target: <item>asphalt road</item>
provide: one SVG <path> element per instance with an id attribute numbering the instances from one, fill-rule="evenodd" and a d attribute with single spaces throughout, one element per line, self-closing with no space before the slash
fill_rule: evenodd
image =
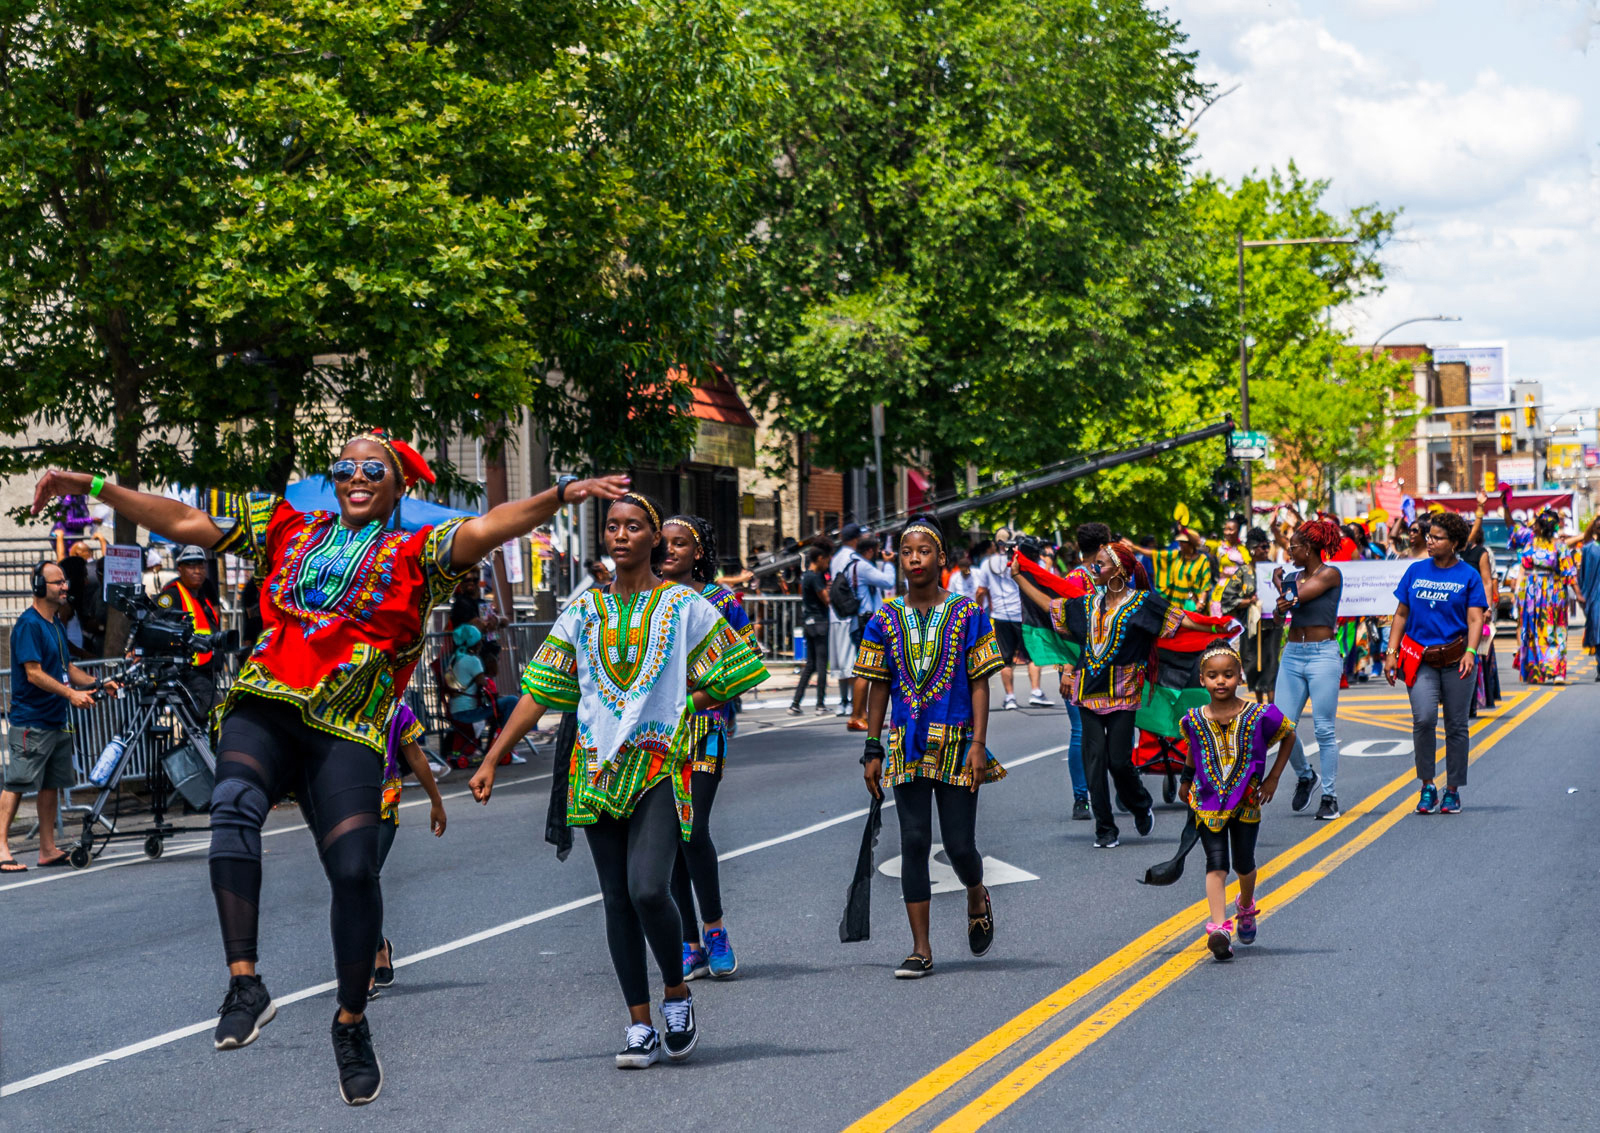
<path id="1" fill-rule="evenodd" d="M 1070 823 L 1061 709 L 995 713 L 990 744 L 1012 774 L 984 792 L 978 830 L 994 893 L 998 942 L 981 961 L 966 954 L 961 896 L 934 896 L 935 976 L 895 982 L 889 972 L 910 945 L 894 878 L 877 876 L 872 941 L 841 946 L 836 929 L 860 836 L 859 742 L 834 721 L 749 711 L 728 763 L 714 826 L 739 977 L 693 984 L 703 1037 L 691 1062 L 625 1074 L 611 1065 L 626 1021 L 605 947 L 595 879 L 581 839 L 565 864 L 541 841 L 548 780 L 530 766 L 485 809 L 454 796 L 445 838 L 428 837 L 425 805 L 408 807 L 384 877 L 387 927 L 402 960 L 397 983 L 369 1012 L 387 1078 L 382 1098 L 362 1111 L 339 1102 L 327 1029 L 333 1011 L 326 883 L 292 807 L 275 814 L 267 838 L 260 969 L 281 1010 L 253 1047 L 219 1055 L 208 1037 L 225 984 L 202 847 L 175 841 L 158 862 L 121 846 L 84 873 L 34 873 L 0 885 L 0 1129 L 233 1130 L 560 1128 L 1035 1128 L 1556 1129 L 1600 1126 L 1600 1084 L 1592 1070 L 1598 1021 L 1594 737 L 1600 695 L 1591 658 L 1578 661 L 1566 689 L 1523 689 L 1501 661 L 1509 700 L 1480 722 L 1461 816 L 1411 816 L 1409 715 L 1401 692 L 1361 685 L 1342 701 L 1341 821 L 1322 825 L 1288 810 L 1288 790 L 1269 808 L 1261 835 L 1263 921 L 1258 944 L 1222 966 L 1200 951 L 1202 868 L 1197 854 L 1179 885 L 1151 890 L 1133 881 L 1176 844 L 1181 815 L 1163 808 L 1151 838 L 1139 840 L 1127 820 L 1120 850 L 1092 851 L 1092 822 Z M 889 810 L 878 860 L 893 871 L 898 829 Z"/>

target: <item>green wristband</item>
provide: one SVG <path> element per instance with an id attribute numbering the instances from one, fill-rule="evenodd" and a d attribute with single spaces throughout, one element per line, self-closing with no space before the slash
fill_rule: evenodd
<path id="1" fill-rule="evenodd" d="M 89 495 L 95 497 L 99 496 L 105 484 L 105 476 L 96 473 L 92 478 L 89 490 Z"/>

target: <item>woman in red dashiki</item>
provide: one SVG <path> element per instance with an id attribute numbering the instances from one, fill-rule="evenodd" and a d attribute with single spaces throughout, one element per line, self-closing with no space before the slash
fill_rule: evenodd
<path id="1" fill-rule="evenodd" d="M 330 883 L 338 1008 L 331 1030 L 342 1098 L 352 1106 L 375 1099 L 383 1079 L 363 1014 L 382 920 L 378 860 L 381 789 L 388 723 L 419 656 L 428 613 L 489 550 L 551 518 L 561 504 L 596 495 L 614 499 L 627 488 L 623 476 L 584 481 L 564 477 L 554 490 L 413 533 L 397 529 L 401 496 L 418 479 L 434 479 L 424 460 L 407 445 L 375 430 L 349 440 L 329 470 L 340 511 L 301 513 L 277 495 L 211 492 L 207 510 L 105 482 L 105 477 L 53 470 L 40 479 L 34 496 L 35 513 L 53 497 L 84 492 L 98 496 L 118 514 L 177 543 L 194 544 L 255 559 L 264 629 L 216 716 L 220 732 L 211 817 L 210 874 L 231 978 L 213 1040 L 219 1051 L 246 1046 L 276 1013 L 270 996 L 256 972 L 262 826 L 272 805 L 291 790 L 300 802 Z"/>

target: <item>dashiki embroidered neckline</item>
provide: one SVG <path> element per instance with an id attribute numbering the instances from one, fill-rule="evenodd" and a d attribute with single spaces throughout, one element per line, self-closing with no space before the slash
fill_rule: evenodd
<path id="1" fill-rule="evenodd" d="M 1230 721 L 1223 723 L 1210 719 L 1200 707 L 1194 711 L 1203 727 L 1196 729 L 1202 749 L 1197 758 L 1219 798 L 1227 799 L 1237 787 L 1240 776 L 1248 772 L 1251 762 L 1247 757 L 1247 746 L 1252 744 L 1258 718 L 1265 708 L 1260 705 L 1249 705 Z"/>
<path id="2" fill-rule="evenodd" d="M 1116 655 L 1126 635 L 1129 620 L 1149 598 L 1149 591 L 1137 591 L 1113 610 L 1107 610 L 1103 592 L 1095 591 L 1085 596 L 1089 627 L 1089 638 L 1084 653 L 1084 668 L 1091 677 L 1097 677 Z"/>
<path id="3" fill-rule="evenodd" d="M 620 712 L 624 702 L 648 694 L 673 647 L 677 632 L 677 608 L 683 600 L 692 600 L 695 595 L 689 588 L 663 584 L 647 592 L 621 598 L 592 591 L 588 595 L 594 623 L 589 633 L 587 651 L 592 661 L 598 661 L 596 681 L 601 697 L 614 712 Z"/>
<path id="4" fill-rule="evenodd" d="M 916 718 L 924 707 L 942 700 L 950 688 L 957 665 L 964 663 L 961 646 L 974 604 L 947 594 L 944 600 L 923 615 L 906 605 L 903 598 L 894 599 L 883 608 L 887 644 L 891 655 L 907 679 L 901 682 L 901 698 Z"/>
<path id="5" fill-rule="evenodd" d="M 270 587 L 272 600 L 278 610 L 300 622 L 307 638 L 341 619 L 367 622 L 386 600 L 398 549 L 408 537 L 404 531 L 387 531 L 378 519 L 359 530 L 348 529 L 329 512 L 308 513 L 300 530 L 291 534 L 279 578 Z"/>

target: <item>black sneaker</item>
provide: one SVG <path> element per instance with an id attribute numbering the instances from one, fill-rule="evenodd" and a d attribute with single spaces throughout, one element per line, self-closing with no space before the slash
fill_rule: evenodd
<path id="1" fill-rule="evenodd" d="M 336 1013 L 331 1030 L 332 1041 L 339 1073 L 341 1097 L 350 1106 L 366 1105 L 378 1097 L 383 1083 L 383 1071 L 372 1044 L 369 1027 L 365 1018 L 354 1024 L 340 1024 Z"/>
<path id="2" fill-rule="evenodd" d="M 1316 820 L 1332 820 L 1341 817 L 1337 799 L 1334 795 L 1323 794 L 1320 805 L 1315 816 Z"/>
<path id="3" fill-rule="evenodd" d="M 1077 821 L 1089 820 L 1092 816 L 1088 796 L 1075 796 L 1071 814 L 1072 820 Z"/>
<path id="4" fill-rule="evenodd" d="M 1312 790 L 1317 782 L 1315 775 L 1310 777 L 1298 779 L 1291 802 L 1291 810 L 1297 813 L 1303 811 L 1308 805 Z"/>
<path id="5" fill-rule="evenodd" d="M 788 716 L 797 717 L 803 714 L 798 704 L 791 704 L 786 711 Z"/>
<path id="6" fill-rule="evenodd" d="M 1117 848 L 1120 844 L 1118 833 L 1112 833 L 1108 835 L 1097 835 L 1094 844 L 1094 848 L 1101 849 L 1106 849 Z"/>
<path id="7" fill-rule="evenodd" d="M 975 916 L 968 912 L 968 928 L 969 946 L 973 955 L 980 957 L 986 954 L 992 945 L 994 937 L 994 922 L 992 905 L 987 889 L 985 889 L 984 900 L 984 913 Z"/>
<path id="8" fill-rule="evenodd" d="M 275 1018 L 276 1007 L 259 976 L 241 975 L 231 977 L 225 999 L 218 1013 L 221 1017 L 214 1034 L 214 1047 L 220 1051 L 240 1048 L 249 1045 L 258 1037 L 260 1029 Z"/>
<path id="9" fill-rule="evenodd" d="M 389 960 L 389 966 L 375 966 L 373 982 L 375 988 L 388 988 L 394 983 L 395 973 L 393 965 L 393 945 L 385 936 L 384 941 L 384 950 Z"/>
<path id="10" fill-rule="evenodd" d="M 627 1069 L 645 1069 L 658 1061 L 660 1052 L 660 1040 L 654 1027 L 644 1023 L 633 1023 L 627 1030 L 625 1048 L 616 1055 L 616 1067 Z"/>
<path id="11" fill-rule="evenodd" d="M 1143 811 L 1135 814 L 1134 819 L 1137 832 L 1141 837 L 1148 836 L 1153 828 L 1153 808 L 1148 807 Z"/>
<path id="12" fill-rule="evenodd" d="M 666 1024 L 664 1043 L 669 1060 L 680 1061 L 688 1058 L 697 1043 L 698 1039 L 692 995 L 677 999 L 663 999 L 662 1014 Z"/>

